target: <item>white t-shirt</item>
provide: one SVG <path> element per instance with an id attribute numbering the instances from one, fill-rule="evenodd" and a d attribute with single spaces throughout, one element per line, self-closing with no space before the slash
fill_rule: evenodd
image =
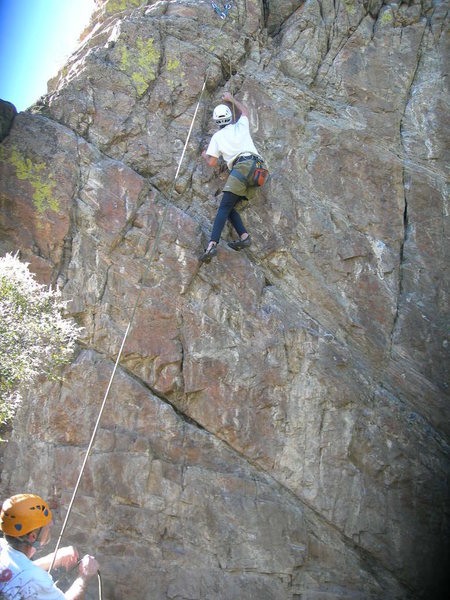
<path id="1" fill-rule="evenodd" d="M 6 600 L 65 600 L 65 596 L 63 592 L 56 587 L 50 575 L 43 569 L 37 566 L 21 552 L 16 550 L 7 544 L 6 540 L 0 538 L 0 596 Z"/>
<path id="2" fill-rule="evenodd" d="M 251 137 L 249 129 L 249 122 L 247 116 L 241 116 L 236 124 L 230 124 L 221 129 L 214 134 L 211 139 L 205 154 L 218 158 L 222 155 L 228 167 L 231 171 L 233 161 L 239 154 L 248 153 L 254 154 L 260 156 Z"/>

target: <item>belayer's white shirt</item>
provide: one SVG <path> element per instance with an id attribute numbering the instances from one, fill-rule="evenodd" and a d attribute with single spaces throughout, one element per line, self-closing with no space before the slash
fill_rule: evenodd
<path id="1" fill-rule="evenodd" d="M 56 587 L 51 576 L 43 569 L 37 566 L 21 552 L 14 549 L 4 539 L 0 539 L 0 598 L 7 600 L 65 600 L 65 596 L 62 591 Z"/>
<path id="2" fill-rule="evenodd" d="M 215 133 L 212 137 L 206 152 L 207 155 L 219 158 L 221 155 L 226 162 L 229 169 L 231 170 L 233 162 L 240 154 L 250 153 L 259 156 L 259 154 L 255 146 L 250 134 L 248 117 L 242 115 L 235 124 L 229 124 Z"/>

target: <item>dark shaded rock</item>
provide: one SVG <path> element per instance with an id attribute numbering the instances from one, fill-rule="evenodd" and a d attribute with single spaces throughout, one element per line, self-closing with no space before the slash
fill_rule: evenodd
<path id="1" fill-rule="evenodd" d="M 0 99 L 0 142 L 4 140 L 8 135 L 15 117 L 17 115 L 17 111 L 14 105 L 11 103 Z"/>

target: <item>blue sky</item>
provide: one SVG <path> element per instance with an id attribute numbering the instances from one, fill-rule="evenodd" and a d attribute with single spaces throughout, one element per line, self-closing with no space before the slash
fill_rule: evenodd
<path id="1" fill-rule="evenodd" d="M 0 98 L 13 103 L 19 111 L 25 110 L 37 101 L 39 97 L 47 92 L 47 81 L 56 75 L 78 44 L 78 38 L 89 22 L 90 16 L 95 7 L 94 0 L 0 0 Z"/>

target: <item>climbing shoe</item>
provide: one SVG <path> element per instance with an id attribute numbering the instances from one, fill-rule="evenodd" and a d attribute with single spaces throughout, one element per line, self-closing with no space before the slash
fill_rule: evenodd
<path id="1" fill-rule="evenodd" d="M 216 256 L 217 252 L 217 244 L 213 244 L 209 250 L 208 249 L 203 253 L 199 259 L 200 263 L 208 263 L 211 261 L 212 257 Z"/>
<path id="2" fill-rule="evenodd" d="M 240 250 L 243 248 L 249 247 L 251 244 L 251 239 L 249 235 L 248 237 L 243 240 L 241 239 L 235 241 L 229 242 L 228 241 L 228 246 L 233 249 L 236 250 Z"/>

